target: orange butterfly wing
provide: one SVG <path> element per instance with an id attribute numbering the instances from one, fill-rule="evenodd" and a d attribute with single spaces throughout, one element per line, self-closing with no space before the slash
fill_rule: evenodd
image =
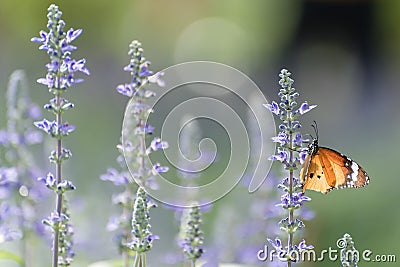
<path id="1" fill-rule="evenodd" d="M 334 188 L 363 187 L 369 183 L 369 178 L 367 174 L 358 164 L 342 154 L 329 148 L 321 147 L 317 147 L 316 153 L 308 154 L 304 163 L 303 164 L 300 175 L 301 182 L 303 183 L 303 193 L 307 189 L 317 191 L 326 194 Z"/>

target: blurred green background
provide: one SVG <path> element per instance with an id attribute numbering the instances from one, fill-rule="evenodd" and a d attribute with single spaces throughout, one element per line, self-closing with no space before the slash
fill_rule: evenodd
<path id="1" fill-rule="evenodd" d="M 312 133 L 310 125 L 313 120 L 318 121 L 320 144 L 333 148 L 350 156 L 363 166 L 371 178 L 371 184 L 365 189 L 336 191 L 326 195 L 311 192 L 307 194 L 313 199 L 308 205 L 315 213 L 315 217 L 306 223 L 306 239 L 319 251 L 330 246 L 336 248 L 336 240 L 346 232 L 352 233 L 357 249 L 370 249 L 376 254 L 394 254 L 400 258 L 399 240 L 400 214 L 398 210 L 400 180 L 397 165 L 399 160 L 400 132 L 399 84 L 400 80 L 400 1 L 310 1 L 268 0 L 170 1 L 100 0 L 94 1 L 0 0 L 0 129 L 5 125 L 5 93 L 9 75 L 16 69 L 25 69 L 29 81 L 32 100 L 42 106 L 47 102 L 50 96 L 45 87 L 35 83 L 36 79 L 45 75 L 45 65 L 49 59 L 29 40 L 47 25 L 47 8 L 53 2 L 59 5 L 68 28 L 83 28 L 83 34 L 77 41 L 76 58 L 84 57 L 92 74 L 81 84 L 72 88 L 67 96 L 77 107 L 66 114 L 66 119 L 77 126 L 77 131 L 66 140 L 74 155 L 64 169 L 79 189 L 68 195 L 71 200 L 72 220 L 76 228 L 76 266 L 86 266 L 92 262 L 119 257 L 112 241 L 112 234 L 105 230 L 109 215 L 117 213 L 110 201 L 112 195 L 118 188 L 98 178 L 109 166 L 114 168 L 126 99 L 115 91 L 116 85 L 128 81 L 128 76 L 122 69 L 128 62 L 127 50 L 131 40 L 138 39 L 144 46 L 146 58 L 151 61 L 153 70 L 160 70 L 174 64 L 192 60 L 209 60 L 227 64 L 247 74 L 263 91 L 268 100 L 277 100 L 278 74 L 283 66 L 291 71 L 302 100 L 317 104 L 318 108 L 305 116 L 303 133 Z M 217 244 L 239 244 L 245 242 L 235 236 L 236 232 L 220 233 L 218 229 L 228 229 L 254 205 L 268 197 L 261 192 L 251 195 L 242 187 L 218 202 L 205 216 L 206 246 L 210 257 L 218 257 L 227 262 L 235 262 L 235 255 L 212 253 Z M 153 266 L 168 266 L 165 259 L 173 246 L 178 228 L 173 211 L 161 207 L 152 212 L 153 232 L 161 236 L 152 249 Z M 49 266 L 50 254 L 45 241 L 37 240 L 31 266 Z M 308 263 L 303 266 L 340 266 L 339 262 Z M 259 249 L 264 247 L 264 229 L 259 229 Z M 362 262 L 362 266 L 376 266 L 375 263 Z M 1 265 L 12 266 L 10 262 Z"/>

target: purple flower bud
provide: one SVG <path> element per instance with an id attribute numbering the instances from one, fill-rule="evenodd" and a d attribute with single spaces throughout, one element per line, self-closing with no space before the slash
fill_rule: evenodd
<path id="1" fill-rule="evenodd" d="M 139 77 L 145 77 L 153 75 L 153 72 L 148 69 L 148 68 L 150 64 L 150 63 L 151 62 L 147 61 L 143 63 L 142 63 L 139 68 L 140 68 Z"/>
<path id="2" fill-rule="evenodd" d="M 68 43 L 71 43 L 72 42 L 81 35 L 82 31 L 82 29 L 79 29 L 75 30 L 72 28 L 68 30 L 66 35 L 66 39 Z"/>
<path id="3" fill-rule="evenodd" d="M 152 134 L 154 130 L 154 127 L 146 123 L 145 127 L 144 128 L 144 133 L 147 134 Z"/>
<path id="4" fill-rule="evenodd" d="M 39 33 L 40 37 L 35 37 L 31 38 L 31 41 L 37 43 L 46 43 L 48 39 L 48 33 L 42 30 Z"/>
<path id="5" fill-rule="evenodd" d="M 164 173 L 168 171 L 169 169 L 168 167 L 164 166 L 162 166 L 158 163 L 154 164 L 154 165 L 151 172 L 152 172 L 153 176 L 154 175 L 161 173 Z"/>
<path id="6" fill-rule="evenodd" d="M 295 138 L 293 141 L 296 146 L 301 146 L 303 142 L 302 135 L 300 133 L 296 133 Z"/>
<path id="7" fill-rule="evenodd" d="M 273 142 L 277 142 L 282 146 L 284 146 L 288 141 L 287 133 L 286 135 L 284 132 L 280 132 L 277 137 L 272 137 Z"/>
<path id="8" fill-rule="evenodd" d="M 303 164 L 305 160 L 307 155 L 308 155 L 308 148 L 302 148 L 300 152 L 299 153 L 299 159 L 301 164 Z"/>
<path id="9" fill-rule="evenodd" d="M 273 102 L 270 104 L 263 104 L 263 106 L 267 108 L 273 113 L 276 115 L 280 115 L 281 113 L 281 111 L 278 105 L 275 101 L 271 101 Z"/>
<path id="10" fill-rule="evenodd" d="M 165 141 L 161 141 L 161 139 L 160 138 L 157 138 L 153 139 L 148 150 L 150 149 L 151 150 L 147 152 L 150 153 L 151 151 L 155 151 L 164 149 L 168 148 L 168 143 Z"/>
<path id="11" fill-rule="evenodd" d="M 89 70 L 85 67 L 85 63 L 86 63 L 85 59 L 80 59 L 79 61 L 71 60 L 68 67 L 70 73 L 73 73 L 79 71 L 87 75 L 91 75 L 90 74 Z"/>
<path id="12" fill-rule="evenodd" d="M 278 154 L 270 156 L 268 159 L 270 160 L 284 162 L 288 157 L 288 152 L 286 151 L 281 150 L 280 152 L 278 149 Z"/>
<path id="13" fill-rule="evenodd" d="M 267 239 L 267 240 L 275 249 L 278 253 L 283 252 L 281 251 L 285 251 L 285 249 L 282 245 L 282 243 L 280 239 L 278 238 L 276 238 L 275 241 L 270 239 Z"/>
<path id="14" fill-rule="evenodd" d="M 72 125 L 70 125 L 70 124 L 66 122 L 67 123 L 65 123 L 61 126 L 59 127 L 59 131 L 62 136 L 66 136 L 73 132 L 75 130 L 76 126 Z"/>
<path id="15" fill-rule="evenodd" d="M 125 71 L 129 72 L 133 71 L 133 66 L 134 65 L 130 64 L 126 66 L 122 69 Z"/>
<path id="16" fill-rule="evenodd" d="M 54 129 L 56 126 L 56 122 L 54 121 L 49 121 L 46 119 L 44 119 L 41 121 L 34 122 L 34 125 L 41 130 L 49 134 L 52 134 Z"/>
<path id="17" fill-rule="evenodd" d="M 134 93 L 134 87 L 130 84 L 121 84 L 119 85 L 118 85 L 116 89 L 119 93 L 128 97 L 132 97 Z"/>
<path id="18" fill-rule="evenodd" d="M 68 191 L 75 190 L 76 188 L 71 181 L 65 180 L 64 180 L 57 185 L 57 189 L 59 192 L 63 192 Z"/>
<path id="19" fill-rule="evenodd" d="M 303 102 L 305 103 L 302 103 L 300 107 L 296 112 L 296 113 L 300 113 L 298 114 L 302 115 L 308 112 L 316 107 L 318 105 L 313 105 L 309 106 L 307 102 Z"/>
<path id="20" fill-rule="evenodd" d="M 56 73 L 60 67 L 60 65 L 58 61 L 56 60 L 52 60 L 50 63 L 46 64 L 46 67 L 49 72 L 51 72 Z"/>
<path id="21" fill-rule="evenodd" d="M 54 74 L 48 73 L 46 76 L 46 78 L 40 78 L 36 81 L 40 84 L 46 85 L 49 88 L 54 88 L 55 83 L 55 79 L 53 75 Z"/>
<path id="22" fill-rule="evenodd" d="M 51 172 L 49 172 L 46 177 L 39 177 L 38 180 L 39 181 L 43 183 L 50 189 L 54 189 L 56 184 L 56 180 L 54 176 Z"/>

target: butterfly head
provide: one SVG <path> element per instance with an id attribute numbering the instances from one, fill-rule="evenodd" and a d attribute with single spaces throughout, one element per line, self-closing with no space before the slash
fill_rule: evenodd
<path id="1" fill-rule="evenodd" d="M 316 154 L 318 150 L 318 138 L 313 138 L 312 142 L 308 145 L 308 154 L 310 154 L 312 156 Z"/>
<path id="2" fill-rule="evenodd" d="M 308 154 L 310 154 L 312 156 L 316 154 L 318 150 L 318 129 L 316 121 L 314 121 L 314 122 L 311 126 L 313 127 L 316 137 L 314 138 L 310 133 L 311 139 L 312 137 L 312 142 L 309 144 L 308 149 Z"/>

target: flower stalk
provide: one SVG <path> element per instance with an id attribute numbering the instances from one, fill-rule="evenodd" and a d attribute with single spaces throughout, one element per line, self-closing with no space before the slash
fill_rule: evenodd
<path id="1" fill-rule="evenodd" d="M 43 199 L 44 193 L 42 189 L 35 185 L 39 169 L 36 165 L 32 154 L 30 150 L 31 146 L 42 142 L 42 134 L 37 130 L 32 128 L 32 123 L 34 119 L 38 119 L 41 115 L 40 108 L 31 102 L 28 91 L 28 87 L 25 74 L 23 70 L 17 70 L 12 73 L 7 89 L 7 124 L 6 128 L 0 130 L 0 184 L 2 191 L 2 199 L 0 207 L 0 243 L 11 241 L 19 239 L 20 253 L 20 265 L 25 267 L 29 263 L 32 252 L 32 247 L 30 243 L 30 238 L 34 234 L 41 235 L 41 227 L 36 224 L 35 210 L 37 203 Z"/>
<path id="2" fill-rule="evenodd" d="M 155 93 L 146 88 L 146 84 L 153 83 L 163 87 L 163 83 L 160 78 L 163 73 L 155 73 L 149 69 L 150 63 L 143 55 L 144 49 L 139 41 L 133 40 L 129 46 L 130 63 L 123 69 L 130 73 L 131 78 L 130 82 L 118 85 L 116 91 L 130 99 L 128 108 L 132 111 L 125 115 L 130 117 L 125 120 L 129 125 L 124 125 L 121 137 L 121 144 L 117 146 L 120 154 L 117 160 L 120 166 L 120 171 L 109 168 L 107 174 L 103 174 L 100 178 L 106 181 L 110 181 L 117 185 L 121 185 L 126 189 L 114 197 L 114 203 L 122 206 L 122 214 L 116 217 L 112 217 L 107 228 L 113 231 L 119 231 L 117 244 L 123 259 L 123 266 L 146 266 L 146 252 L 151 249 L 153 240 L 158 238 L 150 232 L 150 221 L 149 208 L 155 206 L 149 200 L 144 188 L 147 186 L 152 188 L 156 187 L 153 177 L 159 173 L 168 171 L 167 167 L 162 166 L 158 163 L 152 164 L 148 158 L 150 153 L 167 148 L 168 144 L 159 138 L 154 138 L 148 147 L 146 143 L 146 137 L 153 134 L 154 128 L 147 123 L 147 118 L 152 111 L 151 107 L 145 103 L 148 98 L 155 96 Z M 129 140 L 124 139 L 124 135 L 129 135 Z M 133 191 L 137 188 L 136 196 Z M 129 172 L 126 161 L 130 167 Z"/>
<path id="3" fill-rule="evenodd" d="M 50 63 L 46 64 L 47 72 L 46 77 L 38 79 L 37 82 L 48 87 L 49 91 L 54 97 L 44 108 L 55 116 L 55 120 L 49 121 L 46 119 L 33 123 L 36 127 L 42 130 L 56 140 L 56 149 L 51 152 L 49 159 L 55 166 L 55 174 L 49 172 L 47 176 L 37 179 L 43 183 L 56 194 L 56 205 L 55 210 L 48 219 L 43 220 L 43 223 L 51 228 L 53 233 L 52 256 L 52 266 L 70 266 L 74 256 L 71 239 L 73 232 L 68 211 L 65 205 L 64 194 L 67 191 L 74 190 L 75 188 L 71 181 L 64 179 L 62 172 L 62 165 L 64 161 L 70 158 L 72 154 L 70 150 L 63 147 L 63 139 L 75 130 L 75 126 L 63 121 L 62 115 L 66 111 L 74 107 L 74 105 L 61 96 L 73 85 L 84 81 L 75 77 L 75 72 L 81 72 L 89 76 L 89 71 L 85 66 L 85 59 L 76 60 L 71 57 L 72 52 L 78 48 L 70 44 L 81 35 L 82 29 L 75 30 L 71 28 L 66 33 L 64 30 L 65 26 L 65 22 L 61 19 L 62 13 L 56 5 L 52 4 L 48 9 L 48 22 L 47 26 L 48 32 L 44 31 L 40 31 L 40 37 L 35 37 L 30 40 L 41 45 L 38 49 L 46 51 L 50 58 Z"/>
<path id="4" fill-rule="evenodd" d="M 274 101 L 270 104 L 265 104 L 265 107 L 269 109 L 272 113 L 278 116 L 281 122 L 279 126 L 280 131 L 276 137 L 273 137 L 273 141 L 278 143 L 278 150 L 276 155 L 272 155 L 269 159 L 281 162 L 288 173 L 288 177 L 283 180 L 278 186 L 283 192 L 281 198 L 281 202 L 277 205 L 283 208 L 287 213 L 287 217 L 283 219 L 279 222 L 280 229 L 284 231 L 287 235 L 287 244 L 285 247 L 279 237 L 274 240 L 267 239 L 278 252 L 279 260 L 287 262 L 287 266 L 291 267 L 294 262 L 299 261 L 291 255 L 297 255 L 304 250 L 314 248 L 310 245 L 306 245 L 304 239 L 297 245 L 295 245 L 294 234 L 300 229 L 304 227 L 304 223 L 299 218 L 295 218 L 295 211 L 300 209 L 305 204 L 303 203 L 312 200 L 302 193 L 302 185 L 299 179 L 294 176 L 294 171 L 298 169 L 304 159 L 306 154 L 306 150 L 303 146 L 308 140 L 303 139 L 299 131 L 301 125 L 298 120 L 300 116 L 316 107 L 315 105 L 309 106 L 307 102 L 302 103 L 298 108 L 297 100 L 299 93 L 292 87 L 293 81 L 290 77 L 291 73 L 283 68 L 280 74 L 280 79 L 279 83 L 281 88 L 278 94 L 281 100 L 279 104 Z"/>
<path id="5" fill-rule="evenodd" d="M 180 240 L 180 245 L 184 253 L 186 258 L 190 261 L 192 267 L 196 267 L 196 262 L 202 255 L 204 251 L 203 247 L 204 239 L 204 233 L 200 228 L 202 224 L 200 208 L 199 206 L 193 206 L 183 210 L 181 221 Z"/>

